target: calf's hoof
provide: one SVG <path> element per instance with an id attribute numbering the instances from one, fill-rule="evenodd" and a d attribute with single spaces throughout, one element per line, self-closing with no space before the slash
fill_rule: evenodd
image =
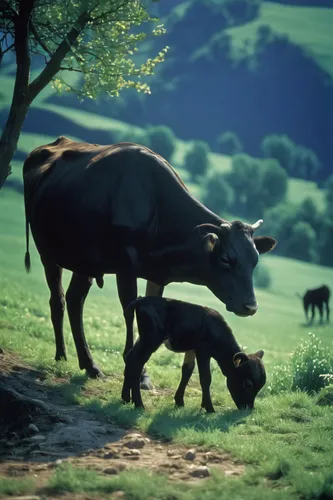
<path id="1" fill-rule="evenodd" d="M 86 369 L 86 373 L 90 379 L 91 378 L 95 379 L 98 378 L 103 378 L 104 376 L 103 372 L 101 371 L 97 365 L 94 364 L 87 368 Z"/>
<path id="2" fill-rule="evenodd" d="M 140 388 L 143 390 L 151 390 L 153 389 L 153 385 L 149 377 L 146 373 L 145 373 L 141 375 L 140 380 Z"/>

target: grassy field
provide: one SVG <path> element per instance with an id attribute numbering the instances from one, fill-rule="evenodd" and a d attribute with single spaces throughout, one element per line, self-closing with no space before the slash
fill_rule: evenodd
<path id="1" fill-rule="evenodd" d="M 225 311 L 224 307 L 205 289 L 185 284 L 167 286 L 165 295 L 212 306 L 221 311 L 234 330 L 237 339 L 249 353 L 264 348 L 268 378 L 267 385 L 258 398 L 255 412 L 237 412 L 216 366 L 212 363 L 213 378 L 212 396 L 216 414 L 210 416 L 200 411 L 200 394 L 197 371 L 188 389 L 185 408 L 179 411 L 173 408 L 173 394 L 179 379 L 182 356 L 172 353 L 161 347 L 148 363 L 148 370 L 156 388 L 156 394 L 143 393 L 147 411 L 142 412 L 121 404 L 120 397 L 123 363 L 121 355 L 125 336 L 122 316 L 116 293 L 114 277 L 108 277 L 103 291 L 93 286 L 86 303 L 84 318 L 87 336 L 93 355 L 107 376 L 103 381 L 85 380 L 79 371 L 67 320 L 65 325 L 69 362 L 54 363 L 54 339 L 49 316 L 48 301 L 49 297 L 40 262 L 32 244 L 32 273 L 25 275 L 23 263 L 25 249 L 23 201 L 21 196 L 5 189 L 0 196 L 0 232 L 1 236 L 0 259 L 0 347 L 18 352 L 26 360 L 45 372 L 50 385 L 56 383 L 70 403 L 75 403 L 122 425 L 136 428 L 147 433 L 152 438 L 167 438 L 173 444 L 230 452 L 235 460 L 245 465 L 245 473 L 231 479 L 217 473 L 193 490 L 180 483 L 171 483 L 164 477 L 154 477 L 155 482 L 146 480 L 148 472 L 125 472 L 112 479 L 107 479 L 94 472 L 64 466 L 57 469 L 48 486 L 52 492 L 85 492 L 105 498 L 115 490 L 123 490 L 129 499 L 160 498 L 186 499 L 191 498 L 209 499 L 222 498 L 287 498 L 318 499 L 331 498 L 333 491 L 332 408 L 315 405 L 316 398 L 303 393 L 290 393 L 271 396 L 268 389 L 273 368 L 287 362 L 291 352 L 308 333 L 309 328 L 305 327 L 301 304 L 295 293 L 306 288 L 333 282 L 333 270 L 273 256 L 267 256 L 263 259 L 272 276 L 272 287 L 270 291 L 256 291 L 260 307 L 257 316 L 242 320 Z M 23 494 L 38 492 L 38 481 L 18 482 L 15 487 L 6 479 L 0 479 L 0 493 Z M 332 345 L 331 327 L 314 325 L 311 330 L 328 346 Z M 140 282 L 140 294 L 145 289 Z M 65 283 L 70 278 L 66 272 Z"/>
<path id="2" fill-rule="evenodd" d="M 227 32 L 232 36 L 234 44 L 236 48 L 241 48 L 247 39 L 250 43 L 255 41 L 257 29 L 263 25 L 270 26 L 273 32 L 283 35 L 287 35 L 292 42 L 300 46 L 316 61 L 319 66 L 333 77 L 333 57 L 332 52 L 333 36 L 331 27 L 333 23 L 333 9 L 327 8 L 288 6 L 275 3 L 263 2 L 261 8 L 261 12 L 259 18 L 249 23 L 228 29 Z"/>

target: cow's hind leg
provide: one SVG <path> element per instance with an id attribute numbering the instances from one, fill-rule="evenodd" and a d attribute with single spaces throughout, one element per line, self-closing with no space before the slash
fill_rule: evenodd
<path id="1" fill-rule="evenodd" d="M 176 406 L 180 407 L 184 406 L 184 394 L 189 381 L 193 373 L 195 366 L 195 357 L 196 359 L 195 351 L 189 351 L 185 353 L 182 369 L 182 377 L 174 397 L 175 402 Z"/>
<path id="2" fill-rule="evenodd" d="M 51 319 L 53 326 L 55 337 L 56 349 L 55 360 L 58 361 L 62 359 L 67 360 L 63 331 L 63 322 L 65 306 L 65 302 L 64 291 L 62 285 L 62 268 L 55 264 L 52 264 L 43 262 L 47 283 L 50 290 L 50 302 L 49 300 L 51 315 Z"/>
<path id="3" fill-rule="evenodd" d="M 318 307 L 320 319 L 319 322 L 321 325 L 323 322 L 323 304 L 321 301 L 319 304 L 318 302 Z"/>
<path id="4" fill-rule="evenodd" d="M 326 302 L 325 300 L 326 314 L 326 319 L 327 323 L 329 323 L 330 317 L 330 311 L 328 299 Z"/>
<path id="5" fill-rule="evenodd" d="M 92 284 L 93 279 L 87 276 L 83 276 L 73 273 L 66 295 L 66 300 L 69 319 L 78 357 L 80 369 L 85 369 L 87 373 L 91 378 L 96 378 L 104 375 L 94 362 L 91 356 L 85 337 L 83 325 L 83 309 L 85 300 Z"/>

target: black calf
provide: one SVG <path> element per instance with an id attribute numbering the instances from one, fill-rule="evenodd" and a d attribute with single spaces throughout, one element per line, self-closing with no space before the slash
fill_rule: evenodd
<path id="1" fill-rule="evenodd" d="M 200 382 L 202 390 L 202 401 L 201 406 L 208 412 L 215 411 L 210 396 L 211 373 L 210 368 L 210 358 L 215 359 L 227 381 L 227 386 L 236 405 L 239 409 L 246 408 L 253 408 L 255 397 L 266 382 L 266 376 L 262 358 L 265 352 L 259 351 L 254 354 L 246 355 L 237 343 L 230 328 L 218 312 L 209 308 L 176 300 L 159 297 L 144 297 L 132 302 L 126 310 L 125 314 L 132 314 L 135 309 L 139 332 L 139 338 L 126 357 L 122 398 L 125 402 L 130 402 L 132 393 L 132 401 L 136 407 L 144 408 L 140 391 L 140 375 L 143 367 L 150 357 L 160 346 L 164 342 L 169 349 L 176 352 L 187 352 L 182 369 L 182 377 L 175 395 L 176 406 L 183 406 L 185 389 L 191 377 L 197 359 Z"/>

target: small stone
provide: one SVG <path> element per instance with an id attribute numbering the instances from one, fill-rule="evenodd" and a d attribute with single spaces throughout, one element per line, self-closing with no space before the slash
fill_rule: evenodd
<path id="1" fill-rule="evenodd" d="M 124 452 L 124 456 L 139 458 L 140 454 L 141 456 L 141 451 L 137 449 L 132 449 Z"/>
<path id="2" fill-rule="evenodd" d="M 54 462 L 56 467 L 57 466 L 58 466 L 62 464 L 63 462 L 63 460 L 62 459 L 58 459 Z"/>
<path id="3" fill-rule="evenodd" d="M 116 467 L 107 467 L 102 470 L 103 474 L 114 475 L 118 474 L 119 471 L 118 470 Z"/>
<path id="4" fill-rule="evenodd" d="M 184 456 L 184 459 L 190 461 L 194 460 L 196 456 L 196 453 L 194 449 L 191 449 L 187 451 Z"/>
<path id="5" fill-rule="evenodd" d="M 173 456 L 169 457 L 175 460 L 178 460 L 182 458 L 183 457 L 179 454 L 174 454 L 176 455 L 171 455 Z"/>
<path id="6" fill-rule="evenodd" d="M 38 428 L 35 424 L 31 423 L 28 425 L 28 429 L 33 433 L 39 433 L 39 429 Z"/>
<path id="7" fill-rule="evenodd" d="M 110 459 L 115 457 L 115 454 L 112 452 L 108 452 L 104 454 L 103 457 L 105 459 Z"/>
<path id="8" fill-rule="evenodd" d="M 209 468 L 206 466 L 200 466 L 192 469 L 190 473 L 192 477 L 200 478 L 205 477 L 209 477 L 211 474 Z"/>
<path id="9" fill-rule="evenodd" d="M 140 437 L 141 438 L 137 437 L 138 438 L 134 438 L 125 442 L 124 445 L 125 446 L 129 448 L 134 449 L 142 448 L 144 447 L 146 443 L 144 438 Z"/>

